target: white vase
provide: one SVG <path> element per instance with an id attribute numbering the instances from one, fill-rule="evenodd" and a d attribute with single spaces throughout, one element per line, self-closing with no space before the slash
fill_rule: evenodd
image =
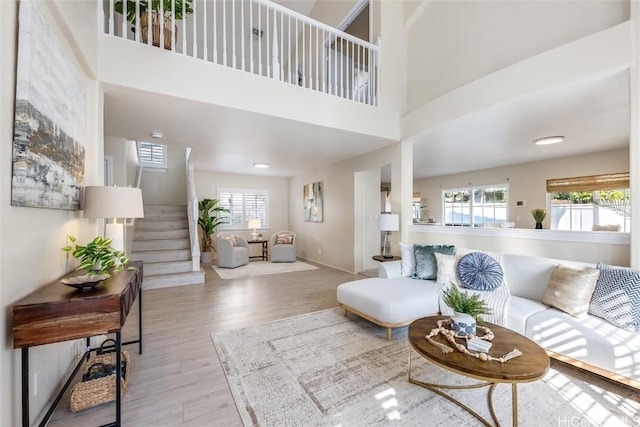
<path id="1" fill-rule="evenodd" d="M 468 335 L 476 335 L 476 322 L 474 318 L 468 314 L 464 313 L 460 313 L 456 312 L 454 316 L 451 317 L 451 327 L 452 329 L 458 337 L 465 337 Z"/>

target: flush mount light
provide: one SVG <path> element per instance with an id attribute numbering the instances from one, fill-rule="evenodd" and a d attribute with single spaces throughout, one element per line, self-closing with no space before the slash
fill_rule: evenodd
<path id="1" fill-rule="evenodd" d="M 163 138 L 163 134 L 160 132 L 153 132 L 149 135 L 153 138 L 156 139 L 161 139 Z"/>
<path id="2" fill-rule="evenodd" d="M 550 137 L 545 137 L 534 140 L 534 144 L 539 145 L 548 145 L 562 142 L 564 140 L 564 136 L 548 136 Z"/>
<path id="3" fill-rule="evenodd" d="M 256 168 L 268 168 L 271 166 L 267 163 L 263 163 L 257 162 L 259 163 L 255 163 L 252 165 Z"/>

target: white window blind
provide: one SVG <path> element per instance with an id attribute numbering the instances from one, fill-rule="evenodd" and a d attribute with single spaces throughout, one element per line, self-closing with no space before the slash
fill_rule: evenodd
<path id="1" fill-rule="evenodd" d="M 223 212 L 222 216 L 227 219 L 227 223 L 218 227 L 220 229 L 248 229 L 248 221 L 251 219 L 260 219 L 261 223 L 260 228 L 269 228 L 268 216 L 269 208 L 269 190 L 240 189 L 218 188 L 217 193 L 217 197 L 220 202 L 220 206 L 229 210 L 229 214 Z"/>
<path id="2" fill-rule="evenodd" d="M 136 143 L 138 159 L 138 165 L 149 168 L 162 169 L 167 169 L 167 145 L 148 142 L 139 141 Z"/>

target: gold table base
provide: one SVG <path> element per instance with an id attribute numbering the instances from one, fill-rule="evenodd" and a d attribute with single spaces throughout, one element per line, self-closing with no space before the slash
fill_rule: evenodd
<path id="1" fill-rule="evenodd" d="M 480 421 L 484 425 L 488 427 L 500 427 L 501 425 L 496 415 L 493 404 L 493 394 L 498 382 L 487 381 L 474 376 L 468 376 L 482 381 L 478 383 L 467 385 L 453 385 L 429 383 L 416 380 L 411 377 L 412 363 L 412 347 L 409 343 L 408 370 L 408 381 L 413 384 L 420 386 L 433 392 L 447 399 L 463 409 Z M 442 390 L 467 390 L 483 388 L 484 387 L 489 387 L 487 399 L 489 409 L 495 425 L 491 423 L 475 411 L 451 395 Z M 513 427 L 517 427 L 518 423 L 517 398 L 517 382 L 511 382 L 512 392 L 512 423 Z M 443 368 L 460 375 L 467 376 L 466 374 L 438 364 L 435 364 Z"/>

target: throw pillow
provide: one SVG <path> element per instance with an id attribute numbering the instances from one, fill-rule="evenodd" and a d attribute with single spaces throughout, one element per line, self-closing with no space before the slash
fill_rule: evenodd
<path id="1" fill-rule="evenodd" d="M 457 277 L 465 288 L 484 291 L 494 290 L 502 284 L 503 278 L 503 271 L 499 263 L 493 258 L 487 254 L 480 252 L 472 252 L 461 257 L 456 266 Z"/>
<path id="2" fill-rule="evenodd" d="M 415 273 L 415 258 L 413 244 L 409 243 L 400 242 L 401 260 L 401 277 L 413 277 Z"/>
<path id="3" fill-rule="evenodd" d="M 230 242 L 233 247 L 237 246 L 237 242 L 235 238 L 235 236 L 228 234 L 219 234 L 218 237 L 226 240 Z"/>
<path id="4" fill-rule="evenodd" d="M 543 295 L 542 302 L 547 305 L 563 311 L 575 317 L 580 318 L 587 315 L 591 298 L 595 288 L 600 271 L 596 268 L 574 269 L 561 265 L 557 265 L 554 269 L 549 280 L 547 287 Z"/>
<path id="5" fill-rule="evenodd" d="M 276 237 L 276 244 L 292 244 L 293 242 L 293 238 L 294 238 L 292 233 L 278 233 Z"/>
<path id="6" fill-rule="evenodd" d="M 435 280 L 437 277 L 437 265 L 434 253 L 454 255 L 456 251 L 455 245 L 422 245 L 414 244 L 415 265 L 416 263 L 414 279 L 415 278 L 426 280 Z"/>
<path id="7" fill-rule="evenodd" d="M 630 269 L 613 267 L 599 263 L 597 267 L 600 272 L 589 306 L 589 314 L 605 319 L 617 327 L 633 332 L 640 332 L 640 272 Z"/>
<path id="8" fill-rule="evenodd" d="M 461 286 L 461 285 L 456 276 L 455 270 L 455 266 L 458 259 L 457 255 L 453 255 L 443 254 L 437 252 L 433 254 L 436 259 L 437 267 L 437 273 L 436 282 L 439 284 L 448 284 L 452 283 L 457 286 Z"/>

